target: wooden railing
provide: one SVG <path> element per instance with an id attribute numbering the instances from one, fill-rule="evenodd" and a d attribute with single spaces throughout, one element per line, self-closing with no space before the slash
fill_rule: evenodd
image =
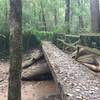
<path id="1" fill-rule="evenodd" d="M 69 53 L 74 51 L 75 49 L 76 51 L 76 46 L 75 46 L 78 42 L 79 44 L 79 37 L 81 36 L 73 35 L 67 35 L 63 33 L 61 33 L 57 35 L 57 46 L 65 52 Z M 70 50 L 67 49 L 71 48 L 70 49 Z M 70 39 L 71 38 L 73 39 Z"/>
<path id="2" fill-rule="evenodd" d="M 95 54 L 100 55 L 100 35 L 92 35 L 94 34 L 90 35 L 85 35 L 87 34 L 79 35 L 67 35 L 63 33 L 59 33 L 58 35 L 57 33 L 57 43 L 56 43 L 59 48 L 63 50 L 63 51 L 67 53 L 71 53 L 75 51 L 76 49 L 77 51 L 77 53 L 80 48 L 84 48 L 90 51 L 90 52 L 97 53 Z"/>

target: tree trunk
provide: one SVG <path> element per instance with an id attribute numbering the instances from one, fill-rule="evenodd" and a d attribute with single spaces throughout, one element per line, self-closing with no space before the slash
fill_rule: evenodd
<path id="1" fill-rule="evenodd" d="M 50 71 L 49 68 L 45 60 L 43 59 L 41 60 L 36 63 L 25 69 L 23 69 L 22 74 L 22 80 L 35 80 L 33 79 L 40 75 L 47 74 L 48 73 L 49 75 Z"/>
<path id="2" fill-rule="evenodd" d="M 41 54 L 35 58 L 34 58 L 32 55 L 31 60 L 25 61 L 23 62 L 22 67 L 24 69 L 28 68 L 29 67 L 35 63 L 41 60 L 42 59 L 44 59 L 44 55 L 42 54 Z"/>
<path id="3" fill-rule="evenodd" d="M 83 16 L 79 16 L 79 26 L 80 30 L 83 30 L 84 29 L 84 25 L 83 22 L 84 24 L 83 20 Z"/>
<path id="4" fill-rule="evenodd" d="M 65 12 L 65 24 L 67 31 L 66 29 L 66 33 L 68 33 L 69 35 L 70 31 L 70 0 L 65 0 L 66 7 Z"/>
<path id="5" fill-rule="evenodd" d="M 42 1 L 40 1 L 41 9 L 42 18 L 43 24 L 43 30 L 46 31 L 47 31 L 47 27 L 46 22 L 45 14 Z"/>
<path id="6" fill-rule="evenodd" d="M 92 32 L 96 32 L 99 33 L 100 31 L 100 21 L 99 8 L 99 0 L 90 0 L 90 4 L 91 14 L 91 22 Z"/>
<path id="7" fill-rule="evenodd" d="M 5 32 L 8 33 L 9 32 L 8 27 L 8 0 L 5 0 Z"/>
<path id="8" fill-rule="evenodd" d="M 79 28 L 80 30 L 84 29 L 84 27 L 83 16 L 81 15 L 79 15 Z M 78 5 L 80 10 L 81 8 L 81 2 L 83 1 L 79 0 L 78 1 Z M 81 9 L 81 11 L 82 11 L 82 10 Z M 81 13 L 81 12 L 80 11 L 80 13 Z"/>
<path id="9" fill-rule="evenodd" d="M 22 40 L 21 36 L 22 30 L 22 18 L 21 20 L 22 14 L 22 4 L 21 0 L 10 0 L 10 68 L 9 72 L 10 70 L 9 83 L 8 98 L 8 100 L 21 100 L 21 65 L 22 61 L 21 50 L 22 50 L 21 45 Z"/>
<path id="10" fill-rule="evenodd" d="M 55 26 L 57 26 L 57 21 L 58 23 L 57 18 L 57 9 L 55 7 L 54 12 L 54 18 Z"/>

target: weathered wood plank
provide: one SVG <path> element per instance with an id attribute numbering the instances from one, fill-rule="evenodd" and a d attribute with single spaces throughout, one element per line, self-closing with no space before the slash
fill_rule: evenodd
<path id="1" fill-rule="evenodd" d="M 100 50 L 99 50 L 95 48 L 91 48 L 86 46 L 78 45 L 77 46 L 77 47 L 86 49 L 87 50 L 91 52 L 92 53 L 96 54 L 100 56 Z"/>
<path id="2" fill-rule="evenodd" d="M 66 54 L 56 47 L 56 46 L 49 42 L 42 42 L 42 46 L 44 54 L 49 66 L 55 81 L 57 84 L 62 100 L 99 100 L 100 98 L 100 74 L 96 73 L 93 72 L 86 67 L 82 65 L 70 58 L 70 56 Z"/>

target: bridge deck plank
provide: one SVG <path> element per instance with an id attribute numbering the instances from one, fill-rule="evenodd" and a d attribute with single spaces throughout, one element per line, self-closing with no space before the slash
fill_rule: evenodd
<path id="1" fill-rule="evenodd" d="M 42 47 L 44 54 L 49 66 L 55 81 L 58 87 L 62 100 L 100 100 L 100 75 L 99 73 L 95 73 L 90 70 L 86 67 L 73 60 L 70 56 L 66 54 L 59 49 L 53 44 L 51 42 L 47 42 L 45 41 L 43 42 L 42 43 Z"/>

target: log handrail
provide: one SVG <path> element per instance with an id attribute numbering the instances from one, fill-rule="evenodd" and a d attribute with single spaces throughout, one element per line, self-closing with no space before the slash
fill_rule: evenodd
<path id="1" fill-rule="evenodd" d="M 99 50 L 95 48 L 91 48 L 86 46 L 80 45 L 75 46 L 78 48 L 83 48 L 91 52 L 100 56 L 100 50 Z"/>

